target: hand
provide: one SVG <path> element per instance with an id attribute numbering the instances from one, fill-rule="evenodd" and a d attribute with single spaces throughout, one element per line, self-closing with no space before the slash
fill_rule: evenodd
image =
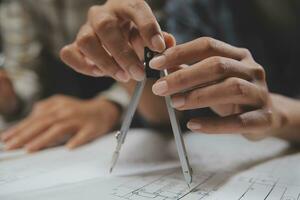
<path id="1" fill-rule="evenodd" d="M 205 118 L 201 117 L 189 120 L 188 127 L 193 131 L 199 131 L 209 133 L 243 133 L 247 138 L 254 139 L 259 139 L 267 136 L 267 130 L 284 126 L 285 120 L 285 116 L 274 107 L 267 88 L 264 69 L 258 64 L 254 60 L 250 52 L 246 49 L 238 48 L 211 38 L 203 37 L 188 43 L 184 44 L 168 49 L 160 56 L 152 60 L 150 64 L 152 68 L 159 69 L 170 69 L 175 66 L 179 66 L 183 64 L 193 64 L 188 67 L 184 67 L 157 81 L 152 88 L 154 93 L 161 96 L 172 95 L 172 100 L 173 106 L 179 110 L 191 110 L 199 108 L 209 107 L 219 115 L 219 117 L 211 117 Z"/>
<path id="2" fill-rule="evenodd" d="M 51 146 L 68 138 L 67 147 L 72 149 L 88 142 L 109 132 L 119 120 L 120 114 L 115 105 L 104 99 L 80 100 L 64 96 L 55 96 L 40 102 L 35 105 L 32 112 L 28 117 L 18 124 L 5 132 L 1 138 L 4 142 L 7 150 L 25 147 L 27 151 L 32 152 Z"/>
<path id="3" fill-rule="evenodd" d="M 140 81 L 144 78 L 143 64 L 139 58 L 137 50 L 133 48 L 133 43 L 138 43 L 137 46 L 142 47 L 147 46 L 153 50 L 161 53 L 166 47 L 160 27 L 150 8 L 144 0 L 109 0 L 102 6 L 94 6 L 89 9 L 87 22 L 81 28 L 75 41 L 61 50 L 61 57 L 64 62 L 78 72 L 92 76 L 109 76 L 119 81 L 126 82 L 131 78 Z"/>
<path id="4" fill-rule="evenodd" d="M 2 70 L 0 70 L 0 114 L 8 115 L 12 113 L 16 110 L 17 110 L 18 104 L 18 99 L 13 87 L 12 83 L 6 73 Z"/>

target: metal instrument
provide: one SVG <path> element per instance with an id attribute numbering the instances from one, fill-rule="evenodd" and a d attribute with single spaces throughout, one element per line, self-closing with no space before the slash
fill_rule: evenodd
<path id="1" fill-rule="evenodd" d="M 117 145 L 115 150 L 113 154 L 111 165 L 110 172 L 111 173 L 119 157 L 120 151 L 122 146 L 125 141 L 127 134 L 131 124 L 142 94 L 145 85 L 148 78 L 153 78 L 152 75 L 153 70 L 149 66 L 150 61 L 157 54 L 148 48 L 145 48 L 145 54 L 144 56 L 145 60 L 144 67 L 145 65 L 146 76 L 143 81 L 137 83 L 135 90 L 130 103 L 125 113 L 124 121 L 123 122 L 120 131 L 117 132 L 116 137 L 117 141 Z M 192 169 L 190 166 L 183 138 L 181 129 L 174 109 L 171 105 L 171 99 L 168 95 L 165 99 L 169 116 L 176 144 L 179 157 L 181 164 L 181 166 L 185 180 L 190 188 L 192 181 Z M 161 77 L 169 75 L 166 69 L 160 73 Z"/>

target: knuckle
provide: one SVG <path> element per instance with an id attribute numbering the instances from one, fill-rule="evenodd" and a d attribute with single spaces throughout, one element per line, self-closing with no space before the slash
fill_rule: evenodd
<path id="1" fill-rule="evenodd" d="M 231 88 L 233 89 L 233 93 L 238 96 L 243 96 L 241 97 L 247 96 L 248 92 L 248 87 L 245 81 L 241 79 L 237 78 L 231 78 L 228 80 L 230 87 Z"/>
<path id="2" fill-rule="evenodd" d="M 65 128 L 66 125 L 58 124 L 56 125 L 55 125 L 51 128 L 53 132 L 62 132 Z"/>
<path id="3" fill-rule="evenodd" d="M 252 70 L 254 79 L 259 80 L 266 80 L 266 73 L 264 69 L 261 65 L 257 64 L 256 65 Z"/>
<path id="4" fill-rule="evenodd" d="M 80 36 L 79 37 L 76 42 L 79 48 L 84 48 L 88 45 L 93 44 L 95 41 L 94 37 L 95 37 L 93 33 L 85 33 Z"/>
<path id="5" fill-rule="evenodd" d="M 261 87 L 258 89 L 259 93 L 258 99 L 259 101 L 259 105 L 267 105 L 270 98 L 268 89 L 265 87 Z"/>
<path id="6" fill-rule="evenodd" d="M 198 42 L 202 45 L 208 50 L 213 50 L 217 48 L 217 44 L 218 45 L 216 40 L 210 37 L 204 37 L 197 39 L 199 40 Z"/>
<path id="7" fill-rule="evenodd" d="M 251 50 L 249 50 L 245 48 L 240 48 L 241 53 L 243 57 L 247 58 L 252 57 L 252 55 L 250 51 Z"/>
<path id="8" fill-rule="evenodd" d="M 265 123 L 267 126 L 271 126 L 273 123 L 273 111 L 269 109 L 267 110 L 265 110 L 264 113 L 263 118 L 265 122 Z"/>
<path id="9" fill-rule="evenodd" d="M 212 64 L 212 66 L 214 66 L 215 73 L 220 74 L 222 75 L 227 73 L 228 69 L 228 67 L 227 63 L 225 59 L 221 57 L 216 56 L 211 58 L 210 57 Z"/>
<path id="10" fill-rule="evenodd" d="M 65 62 L 67 61 L 69 56 L 72 52 L 72 47 L 71 45 L 67 45 L 63 47 L 60 51 L 60 58 Z"/>
<path id="11" fill-rule="evenodd" d="M 137 0 L 133 1 L 129 1 L 128 4 L 129 2 L 129 7 L 135 10 L 139 10 L 143 9 L 146 5 L 147 4 L 143 1 Z"/>
<path id="12" fill-rule="evenodd" d="M 112 29 L 117 26 L 117 19 L 114 17 L 108 14 L 103 14 L 101 17 L 101 19 L 95 23 L 95 31 L 98 33 L 106 32 L 111 30 Z"/>

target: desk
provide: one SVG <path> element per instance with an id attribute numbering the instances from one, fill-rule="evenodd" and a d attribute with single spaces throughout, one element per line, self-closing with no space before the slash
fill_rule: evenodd
<path id="1" fill-rule="evenodd" d="M 146 200 L 173 200 L 177 199 L 192 200 L 204 199 L 225 200 L 251 199 L 255 200 L 264 199 L 270 200 L 283 199 L 300 199 L 300 154 L 290 148 L 287 142 L 275 138 L 271 138 L 258 142 L 250 142 L 239 136 L 233 135 L 223 135 L 213 136 L 201 134 L 185 134 L 187 149 L 194 171 L 194 180 L 191 190 L 187 187 L 180 170 L 176 149 L 174 142 L 167 139 L 154 132 L 140 129 L 130 131 L 120 156 L 120 161 L 112 175 L 108 174 L 110 158 L 116 143 L 112 134 L 74 151 L 69 151 L 62 147 L 50 149 L 39 153 L 5 161 L 0 161 L 0 200 L 38 200 L 42 199 L 69 200 L 85 199 Z"/>

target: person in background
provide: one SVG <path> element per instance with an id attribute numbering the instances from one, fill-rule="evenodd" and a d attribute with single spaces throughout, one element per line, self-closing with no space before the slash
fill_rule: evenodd
<path id="1" fill-rule="evenodd" d="M 11 0 L 2 2 L 0 12 L 0 22 L 3 54 L 5 58 L 0 71 L 0 114 L 6 124 L 6 129 L 1 136 L 1 140 L 4 142 L 6 150 L 11 150 L 24 147 L 29 153 L 38 150 L 67 141 L 66 145 L 70 148 L 74 148 L 92 140 L 110 131 L 118 124 L 122 108 L 114 102 L 110 98 L 126 98 L 126 94 L 116 87 L 112 88 L 118 96 L 113 95 L 109 92 L 99 93 L 109 88 L 114 82 L 109 78 L 100 79 L 79 75 L 63 65 L 59 59 L 59 51 L 61 47 L 74 39 L 79 28 L 85 18 L 88 7 L 100 1 L 96 0 L 38 0 Z"/>
<path id="2" fill-rule="evenodd" d="M 93 76 L 110 76 L 116 79 L 131 95 L 136 82 L 142 80 L 144 76 L 141 57 L 144 45 L 161 54 L 150 62 L 151 67 L 158 70 L 168 69 L 171 73 L 167 76 L 147 86 L 139 108 L 139 113 L 145 117 L 149 122 L 167 124 L 168 118 L 164 103 L 161 97 L 171 95 L 174 107 L 180 111 L 190 111 L 194 115 L 188 119 L 187 127 L 194 132 L 201 132 L 213 134 L 230 133 L 241 134 L 249 139 L 256 140 L 271 136 L 277 136 L 293 142 L 300 142 L 299 128 L 300 124 L 300 103 L 298 99 L 300 94 L 299 71 L 297 60 L 299 53 L 299 12 L 300 4 L 295 1 L 272 1 L 272 3 L 258 1 L 240 2 L 225 0 L 217 0 L 209 1 L 195 0 L 185 1 L 181 0 L 167 1 L 168 30 L 172 31 L 182 44 L 174 46 L 175 42 L 169 34 L 163 33 L 150 7 L 145 1 L 137 0 L 109 0 L 103 5 L 96 5 L 90 8 L 86 22 L 80 30 L 78 36 L 74 42 L 64 47 L 61 52 L 61 58 L 72 68 L 81 73 Z M 203 113 L 203 108 L 209 108 L 210 113 Z"/>

